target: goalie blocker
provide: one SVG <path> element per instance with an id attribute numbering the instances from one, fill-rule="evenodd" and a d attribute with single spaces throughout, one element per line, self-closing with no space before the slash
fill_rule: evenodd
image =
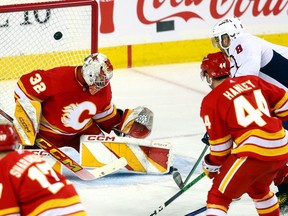
<path id="1" fill-rule="evenodd" d="M 123 157 L 126 159 L 128 164 L 121 170 L 124 171 L 149 174 L 164 174 L 169 173 L 170 169 L 173 165 L 171 149 L 170 143 L 161 143 L 156 141 L 132 138 L 111 136 L 99 135 L 82 135 L 80 141 L 80 164 L 84 167 L 90 168 L 93 167 L 100 167 L 112 162 L 114 160 L 118 158 Z"/>

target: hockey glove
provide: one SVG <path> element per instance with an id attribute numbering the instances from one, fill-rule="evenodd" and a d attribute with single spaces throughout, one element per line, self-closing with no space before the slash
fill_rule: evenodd
<path id="1" fill-rule="evenodd" d="M 218 173 L 221 166 L 215 165 L 212 164 L 209 159 L 209 154 L 208 154 L 204 157 L 204 161 L 202 162 L 202 166 L 203 170 L 207 176 L 211 179 L 213 179 Z"/>
<path id="2" fill-rule="evenodd" d="M 281 184 L 286 183 L 288 184 L 288 164 L 285 165 L 287 166 L 281 167 L 283 168 L 279 170 L 274 180 L 274 184 L 277 186 Z"/>
<path id="3" fill-rule="evenodd" d="M 115 129 L 114 130 L 118 136 L 125 136 L 137 138 L 146 138 L 151 132 L 153 124 L 153 112 L 149 109 L 145 107 L 141 106 L 139 106 L 132 110 L 130 109 L 126 109 L 122 117 L 122 120 L 119 126 Z"/>
<path id="4" fill-rule="evenodd" d="M 209 140 L 209 134 L 206 132 L 201 140 L 203 143 L 209 146 L 210 145 Z"/>

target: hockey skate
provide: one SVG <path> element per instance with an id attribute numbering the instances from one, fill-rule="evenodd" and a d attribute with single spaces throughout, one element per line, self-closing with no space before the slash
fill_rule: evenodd
<path id="1" fill-rule="evenodd" d="M 283 216 L 288 216 L 288 193 L 286 192 L 281 193 L 277 192 L 276 195 L 278 199 L 280 208 L 280 215 Z"/>

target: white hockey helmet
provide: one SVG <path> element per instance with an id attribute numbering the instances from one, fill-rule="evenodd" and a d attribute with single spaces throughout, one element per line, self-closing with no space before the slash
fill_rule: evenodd
<path id="1" fill-rule="evenodd" d="M 239 18 L 235 17 L 233 18 L 227 18 L 218 22 L 214 27 L 213 30 L 213 34 L 212 43 L 214 47 L 217 47 L 226 52 L 229 48 L 233 39 L 235 39 L 237 35 L 245 31 L 242 24 Z"/>
<path id="2" fill-rule="evenodd" d="M 239 34 L 244 32 L 244 28 L 241 21 L 238 17 L 232 17 L 234 18 L 230 18 L 232 22 L 236 28 L 236 33 L 235 31 L 236 36 Z"/>
<path id="3" fill-rule="evenodd" d="M 108 85 L 113 75 L 113 67 L 106 55 L 105 55 L 101 53 L 95 53 L 90 55 L 84 59 L 84 63 L 82 69 L 82 75 L 85 81 L 89 87 L 89 90 L 92 95 L 94 94 L 104 87 Z"/>

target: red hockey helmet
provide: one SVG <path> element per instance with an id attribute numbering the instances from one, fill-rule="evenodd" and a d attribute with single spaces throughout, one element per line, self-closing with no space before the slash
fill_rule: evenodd
<path id="1" fill-rule="evenodd" d="M 7 150 L 13 150 L 17 148 L 19 142 L 19 138 L 17 133 L 15 129 L 11 124 L 5 123 L 1 123 L 0 126 L 0 151 Z"/>
<path id="2" fill-rule="evenodd" d="M 201 65 L 201 75 L 202 81 L 206 76 L 206 79 L 209 85 L 211 85 L 212 79 L 213 78 L 217 78 L 230 75 L 230 63 L 228 59 L 223 52 L 216 52 L 218 53 L 213 53 L 209 54 L 203 58 Z"/>

